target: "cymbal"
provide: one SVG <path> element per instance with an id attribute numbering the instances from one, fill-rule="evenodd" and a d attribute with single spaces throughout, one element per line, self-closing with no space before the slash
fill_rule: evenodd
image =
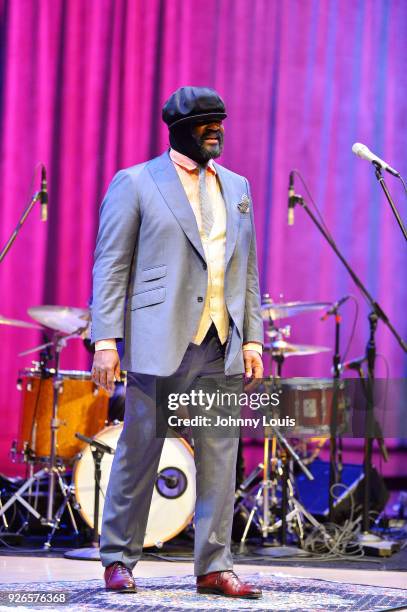
<path id="1" fill-rule="evenodd" d="M 285 336 L 290 336 L 291 331 L 291 327 L 290 325 L 286 325 L 286 326 L 282 328 L 274 327 L 274 326 L 269 329 L 266 330 L 265 333 L 268 337 L 273 338 L 278 338 L 282 339 Z"/>
<path id="2" fill-rule="evenodd" d="M 261 306 L 263 320 L 267 320 L 271 319 L 273 320 L 295 316 L 302 313 L 311 311 L 320 310 L 331 306 L 331 302 L 304 302 L 296 301 L 298 302 L 276 303 L 270 302 L 263 303 Z"/>
<path id="3" fill-rule="evenodd" d="M 264 346 L 265 350 L 271 352 L 272 356 L 283 355 L 284 357 L 295 356 L 300 356 L 311 355 L 329 351 L 332 350 L 328 347 L 323 346 L 307 345 L 292 344 L 287 342 L 283 340 L 276 340 Z"/>
<path id="4" fill-rule="evenodd" d="M 19 327 L 23 328 L 38 329 L 42 329 L 42 327 L 38 325 L 29 322 L 18 320 L 17 320 L 6 318 L 1 315 L 0 316 L 0 325 L 5 325 Z"/>
<path id="5" fill-rule="evenodd" d="M 29 308 L 27 312 L 34 319 L 46 327 L 63 333 L 72 334 L 79 330 L 85 329 L 89 326 L 90 314 L 89 310 L 87 309 L 50 305 L 43 305 Z"/>

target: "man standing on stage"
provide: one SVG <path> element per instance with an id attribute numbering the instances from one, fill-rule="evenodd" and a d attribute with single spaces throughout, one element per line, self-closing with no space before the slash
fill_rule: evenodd
<path id="1" fill-rule="evenodd" d="M 96 344 L 92 374 L 95 382 L 111 391 L 121 369 L 115 341 L 124 337 L 125 347 L 122 365 L 128 372 L 124 427 L 116 450 L 104 508 L 100 551 L 107 590 L 136 592 L 132 570 L 141 555 L 151 500 L 164 438 L 156 433 L 156 419 L 165 412 L 159 401 L 165 387 L 184 392 L 204 385 L 205 389 L 237 392 L 242 389 L 242 375 L 262 377 L 263 369 L 261 356 L 263 336 L 252 203 L 247 180 L 215 163 L 223 148 L 225 105 L 213 89 L 198 87 L 182 87 L 172 94 L 162 109 L 162 118 L 169 128 L 170 149 L 157 158 L 118 172 L 110 185 L 102 205 L 95 257 L 92 316 L 92 339 Z M 240 581 L 234 572 L 230 547 L 234 503 L 235 471 L 238 437 L 219 437 L 197 426 L 193 430 L 197 494 L 195 516 L 195 570 L 198 592 L 250 598 L 262 597 L 259 589 Z M 218 416 L 239 416 L 239 406 L 215 405 L 211 412 Z"/>

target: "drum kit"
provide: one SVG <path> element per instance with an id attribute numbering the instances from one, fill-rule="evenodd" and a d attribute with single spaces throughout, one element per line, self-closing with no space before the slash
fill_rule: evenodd
<path id="1" fill-rule="evenodd" d="M 53 340 L 23 352 L 21 356 L 40 351 L 40 361 L 18 373 L 17 387 L 21 392 L 21 415 L 18 436 L 12 447 L 12 460 L 28 464 L 28 477 L 19 489 L 4 503 L 0 500 L 0 518 L 7 529 L 6 511 L 14 504 L 20 503 L 27 512 L 27 526 L 30 513 L 50 530 L 44 548 L 50 548 L 56 530 L 60 528 L 63 514 L 67 509 L 74 532 L 78 533 L 74 510 L 78 510 L 85 523 L 94 531 L 93 544 L 97 545 L 104 500 L 113 457 L 123 424 L 108 421 L 110 396 L 92 381 L 90 372 L 61 370 L 60 365 L 61 352 L 71 338 L 79 338 L 90 343 L 90 312 L 86 309 L 56 306 L 29 307 L 28 313 L 35 323 L 0 317 L 0 324 L 45 331 L 52 330 Z M 313 355 L 331 350 L 326 347 L 290 343 L 291 326 L 277 327 L 279 320 L 331 307 L 331 302 L 297 302 L 275 303 L 266 295 L 261 307 L 269 341 L 264 348 L 271 356 L 272 375 L 266 384 L 284 390 L 284 414 L 298 416 L 300 425 L 290 433 L 294 438 L 309 434 L 322 442 L 329 436 L 333 390 L 332 380 L 282 379 L 283 362 L 289 357 Z M 281 527 L 285 544 L 287 527 L 301 527 L 301 516 L 316 526 L 316 522 L 295 497 L 288 466 L 293 462 L 312 480 L 312 475 L 303 459 L 279 430 L 270 426 L 264 431 L 264 459 L 239 487 L 236 493 L 236 510 L 244 508 L 247 513 L 247 522 L 241 540 L 244 545 L 251 526 L 255 526 L 265 541 Z M 180 436 L 172 436 L 165 441 L 159 466 L 144 543 L 144 547 L 161 546 L 192 523 L 195 498 L 195 471 L 193 445 Z M 39 487 L 45 478 L 47 485 L 46 512 L 41 513 L 36 502 Z M 341 402 L 339 425 L 345 421 L 346 402 Z M 277 512 L 277 487 L 282 491 L 282 511 Z M 63 501 L 56 510 L 57 494 Z M 47 367 L 52 355 L 54 367 Z"/>
<path id="2" fill-rule="evenodd" d="M 90 312 L 86 309 L 57 306 L 39 306 L 28 309 L 28 313 L 36 323 L 0 317 L 0 325 L 45 331 L 52 330 L 53 340 L 19 353 L 23 356 L 40 351 L 41 360 L 33 363 L 34 367 L 22 369 L 18 374 L 17 387 L 21 393 L 21 409 L 18 435 L 12 446 L 11 455 L 14 462 L 25 463 L 28 467 L 28 477 L 14 494 L 4 503 L 0 500 L 0 518 L 7 533 L 8 523 L 5 513 L 17 502 L 27 514 L 21 529 L 28 528 L 28 514 L 36 518 L 41 524 L 50 529 L 44 547 L 50 549 L 56 530 L 60 528 L 65 508 L 69 515 L 73 532 L 79 534 L 74 510 L 78 511 L 87 526 L 94 530 L 93 542 L 97 544 L 105 494 L 113 457 L 123 424 L 116 421 L 109 422 L 109 395 L 92 381 L 90 372 L 59 369 L 60 354 L 70 339 L 79 338 L 90 341 Z M 184 438 L 172 437 L 165 441 L 159 466 L 144 543 L 144 547 L 159 546 L 173 538 L 192 522 L 195 498 L 195 470 L 193 450 Z M 47 490 L 46 510 L 42 515 L 38 508 L 38 502 L 45 479 Z M 121 385 L 126 385 L 126 373 L 122 372 Z M 54 368 L 47 366 L 53 352 Z M 56 501 L 62 497 L 62 502 L 56 510 Z M 96 468 L 100 475 L 96 479 Z"/>

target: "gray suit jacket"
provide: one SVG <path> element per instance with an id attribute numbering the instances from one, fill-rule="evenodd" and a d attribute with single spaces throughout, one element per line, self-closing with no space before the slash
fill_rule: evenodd
<path id="1" fill-rule="evenodd" d="M 170 157 L 167 151 L 151 161 L 117 172 L 111 183 L 101 207 L 93 276 L 92 341 L 109 338 L 126 338 L 122 367 L 130 371 L 161 376 L 171 375 L 177 370 L 185 352 L 197 329 L 203 308 L 207 286 L 207 267 L 203 248 L 194 214 Z M 261 317 L 255 234 L 252 205 L 249 212 L 241 212 L 237 206 L 245 194 L 250 198 L 249 186 L 246 179 L 216 164 L 216 168 L 227 210 L 225 298 L 230 318 L 230 329 L 225 352 L 225 374 L 230 375 L 244 372 L 242 342 L 254 341 L 263 343 L 263 326 Z"/>

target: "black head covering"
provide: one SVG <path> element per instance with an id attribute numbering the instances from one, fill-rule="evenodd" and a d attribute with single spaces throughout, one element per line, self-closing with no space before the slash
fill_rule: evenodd
<path id="1" fill-rule="evenodd" d="M 186 122 L 209 122 L 212 120 L 224 120 L 227 116 L 223 100 L 216 91 L 210 88 L 202 87 L 185 86 L 180 88 L 173 93 L 163 106 L 162 113 L 163 121 L 171 128 Z"/>
<path id="2" fill-rule="evenodd" d="M 220 121 L 227 117 L 224 102 L 214 89 L 203 87 L 196 87 L 189 86 L 180 88 L 173 93 L 164 105 L 162 111 L 162 118 L 169 128 L 170 146 L 200 164 L 205 164 L 213 157 L 218 157 L 223 150 L 223 132 L 218 133 L 219 146 L 216 154 L 206 149 L 193 133 L 193 126 L 198 123 L 209 123 L 213 121 Z"/>

